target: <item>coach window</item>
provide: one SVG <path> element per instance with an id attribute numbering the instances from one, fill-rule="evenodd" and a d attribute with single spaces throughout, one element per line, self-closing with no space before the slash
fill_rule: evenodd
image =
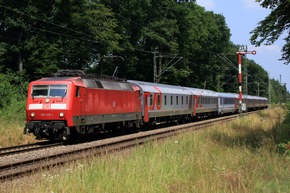
<path id="1" fill-rule="evenodd" d="M 173 96 L 170 96 L 170 104 L 173 105 Z"/>
<path id="2" fill-rule="evenodd" d="M 184 103 L 184 99 L 182 95 L 181 99 L 181 103 L 183 106 Z"/>
<path id="3" fill-rule="evenodd" d="M 178 105 L 178 96 L 176 96 L 176 105 Z"/>
<path id="4" fill-rule="evenodd" d="M 80 97 L 80 88 L 78 87 L 76 87 L 76 97 Z"/>
<path id="5" fill-rule="evenodd" d="M 159 106 L 161 103 L 161 95 L 159 94 L 157 94 L 157 100 Z"/>
<path id="6" fill-rule="evenodd" d="M 167 95 L 164 95 L 164 105 L 167 105 Z"/>
<path id="7" fill-rule="evenodd" d="M 150 106 L 152 106 L 153 102 L 153 95 L 151 93 L 150 98 Z"/>

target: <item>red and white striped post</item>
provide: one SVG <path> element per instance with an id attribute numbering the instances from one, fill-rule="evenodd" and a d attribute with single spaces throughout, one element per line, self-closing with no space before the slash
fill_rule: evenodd
<path id="1" fill-rule="evenodd" d="M 238 73 L 239 92 L 239 111 L 241 114 L 242 110 L 242 56 L 244 56 L 246 54 L 251 54 L 255 55 L 256 53 L 255 49 L 254 51 L 242 51 L 236 52 L 236 53 L 238 57 L 239 75 Z"/>

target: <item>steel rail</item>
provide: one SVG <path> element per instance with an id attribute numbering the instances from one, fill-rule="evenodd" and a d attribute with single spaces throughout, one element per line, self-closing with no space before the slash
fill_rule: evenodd
<path id="1" fill-rule="evenodd" d="M 28 152 L 30 151 L 34 151 L 40 149 L 48 148 L 60 145 L 62 144 L 62 142 L 54 143 L 47 141 L 43 142 L 41 142 L 30 144 L 19 145 L 17 146 L 12 146 L 8 147 L 0 148 L 0 157 L 22 153 Z"/>
<path id="2" fill-rule="evenodd" d="M 202 128 L 211 126 L 216 123 L 227 122 L 227 121 L 235 119 L 241 115 L 231 115 L 217 118 L 200 121 L 181 125 L 173 126 L 166 128 L 151 130 L 145 132 L 141 132 L 124 136 L 101 140 L 100 141 L 90 142 L 90 144 L 84 147 L 80 147 L 76 146 L 73 150 L 69 150 L 64 152 L 58 153 L 51 155 L 47 155 L 37 158 L 33 158 L 20 161 L 12 162 L 8 164 L 4 165 L 0 165 L 0 181 L 12 180 L 16 178 L 30 174 L 34 172 L 54 166 L 61 165 L 68 162 L 93 156 L 106 154 L 137 146 L 142 145 L 147 142 L 167 138 L 183 132 L 186 132 L 190 130 L 197 130 Z"/>

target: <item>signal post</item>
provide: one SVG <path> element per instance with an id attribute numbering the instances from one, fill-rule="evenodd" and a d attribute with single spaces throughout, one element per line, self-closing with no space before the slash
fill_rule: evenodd
<path id="1" fill-rule="evenodd" d="M 239 71 L 238 75 L 239 91 L 239 113 L 242 113 L 242 56 L 245 56 L 247 54 L 251 54 L 255 55 L 256 53 L 256 51 L 255 50 L 251 51 L 247 51 L 247 49 L 242 49 L 245 47 L 243 46 L 242 45 L 240 49 L 237 53 L 236 51 L 236 55 L 238 56 L 238 63 Z"/>

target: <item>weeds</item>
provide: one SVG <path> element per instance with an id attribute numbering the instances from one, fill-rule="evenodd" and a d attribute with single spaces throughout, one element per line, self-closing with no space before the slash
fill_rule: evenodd
<path id="1" fill-rule="evenodd" d="M 233 123 L 225 125 L 217 125 L 211 128 L 178 136 L 163 143 L 156 143 L 150 142 L 143 146 L 118 154 L 99 157 L 68 164 L 63 168 L 57 168 L 53 171 L 41 173 L 28 181 L 37 183 L 31 183 L 30 187 L 25 183 L 20 186 L 14 186 L 6 192 L 117 192 L 223 192 L 290 192 L 290 182 L 289 160 L 285 154 L 280 154 L 278 146 L 286 133 L 287 127 L 283 126 L 287 119 L 279 118 L 284 112 L 274 108 L 260 115 L 240 118 Z M 283 120 L 283 123 L 276 123 Z"/>

